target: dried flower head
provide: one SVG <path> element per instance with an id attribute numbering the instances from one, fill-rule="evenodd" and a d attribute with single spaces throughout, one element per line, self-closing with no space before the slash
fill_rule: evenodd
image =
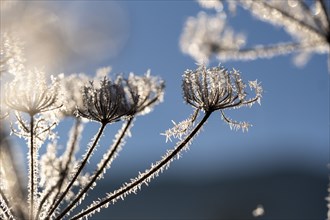
<path id="1" fill-rule="evenodd" d="M 7 32 L 3 32 L 5 33 L 1 33 L 0 42 L 0 75 L 6 72 L 15 75 L 22 73 L 24 69 L 25 61 L 23 50 L 23 43 L 15 36 Z"/>
<path id="2" fill-rule="evenodd" d="M 254 60 L 260 58 L 271 58 L 275 56 L 293 53 L 293 60 L 295 65 L 300 66 L 305 65 L 313 54 L 329 54 L 330 34 L 330 26 L 329 5 L 327 0 L 318 0 L 316 1 L 304 0 L 221 0 L 213 1 L 197 0 L 200 6 L 206 9 L 217 9 L 216 15 L 208 15 L 203 12 L 199 13 L 196 18 L 189 17 L 186 23 L 181 36 L 180 44 L 182 52 L 187 54 L 199 62 L 207 62 L 211 57 L 215 57 L 222 62 L 228 60 Z M 267 44 L 258 44 L 245 47 L 245 37 L 231 30 L 226 23 L 226 14 L 225 5 L 227 5 L 230 12 L 234 15 L 238 5 L 247 10 L 258 19 L 262 21 L 281 28 L 286 32 L 291 39 L 287 41 L 277 41 Z"/>
<path id="3" fill-rule="evenodd" d="M 221 112 L 222 119 L 231 127 L 229 128 L 236 130 L 241 129 L 246 132 L 251 125 L 246 122 L 241 122 L 235 121 L 225 116 L 224 111 L 226 109 L 235 108 L 239 108 L 243 106 L 251 106 L 257 102 L 260 104 L 260 100 L 262 96 L 262 88 L 257 81 L 249 81 L 249 87 L 255 91 L 256 95 L 252 98 L 248 98 L 248 94 L 245 90 L 246 86 L 241 79 L 239 71 L 233 69 L 233 71 L 229 71 L 223 67 L 219 66 L 210 68 L 206 68 L 204 65 L 200 65 L 196 70 L 186 70 L 183 76 L 183 81 L 182 85 L 183 91 L 183 96 L 186 102 L 194 107 L 195 109 L 194 113 L 188 118 L 178 123 L 172 121 L 174 125 L 173 127 L 165 131 L 162 135 L 166 136 L 166 141 L 171 140 L 172 137 L 182 140 L 190 133 L 198 116 L 200 111 L 203 111 L 208 114 L 218 110 Z"/>
<path id="4" fill-rule="evenodd" d="M 91 81 L 89 85 L 85 86 L 83 90 L 83 107 L 78 109 L 78 114 L 79 116 L 100 122 L 104 124 L 115 122 L 120 120 L 124 118 L 131 117 L 136 111 L 138 99 L 138 95 L 133 91 L 125 92 L 125 87 L 120 78 L 118 76 L 115 84 L 106 77 L 100 81 L 100 88 L 96 87 L 92 81 Z"/>
<path id="5" fill-rule="evenodd" d="M 214 54 L 218 55 L 222 53 L 222 51 L 233 50 L 235 51 L 244 46 L 245 42 L 245 36 L 241 34 L 234 33 L 234 31 L 227 25 L 225 20 L 226 16 L 225 14 L 221 13 L 212 16 L 207 14 L 201 11 L 196 17 L 189 17 L 186 23 L 180 38 L 180 47 L 182 52 L 191 56 L 198 62 L 208 62 L 211 56 Z"/>
<path id="6" fill-rule="evenodd" d="M 220 66 L 209 68 L 207 69 L 203 64 L 195 70 L 186 70 L 183 76 L 183 85 L 182 83 L 184 97 L 185 101 L 198 109 L 204 110 L 205 112 L 218 110 L 222 110 L 227 108 L 240 107 L 246 105 L 251 105 L 256 102 L 260 102 L 261 94 L 262 90 L 258 83 L 250 83 L 251 87 L 256 89 L 257 95 L 252 99 L 246 99 L 245 85 L 242 80 L 238 71 L 236 70 L 230 71 Z"/>
<path id="7" fill-rule="evenodd" d="M 258 101 L 259 105 L 262 94 L 262 88 L 257 81 L 250 81 L 249 84 L 250 88 L 255 90 L 256 95 L 252 98 L 248 98 L 245 90 L 246 86 L 242 80 L 239 71 L 235 70 L 229 71 L 223 67 L 219 66 L 210 68 L 206 68 L 204 65 L 200 65 L 196 70 L 186 70 L 183 76 L 183 95 L 186 102 L 196 108 L 208 112 L 212 112 L 217 110 L 221 110 L 222 117 L 230 126 L 232 128 L 237 129 L 241 128 L 246 131 L 250 125 L 245 122 L 237 122 L 232 120 L 225 116 L 223 110 L 230 108 L 238 108 L 244 106 L 251 106 Z"/>
<path id="8" fill-rule="evenodd" d="M 88 81 L 89 79 L 86 75 L 82 74 L 72 74 L 68 76 L 64 76 L 61 80 L 61 89 L 63 101 L 63 107 L 61 110 L 61 114 L 64 116 L 73 116 L 78 105 L 79 107 L 83 106 L 83 96 L 81 90 Z"/>
<path id="9" fill-rule="evenodd" d="M 133 73 L 131 73 L 126 81 L 128 87 L 132 89 L 136 90 L 137 93 L 139 97 L 137 105 L 136 112 L 141 115 L 149 113 L 153 108 L 155 105 L 163 101 L 164 91 L 165 86 L 164 81 L 157 77 L 151 76 L 150 71 L 149 69 L 146 74 L 143 76 L 138 76 Z"/>
<path id="10" fill-rule="evenodd" d="M 27 113 L 32 116 L 41 113 L 60 107 L 60 104 L 57 103 L 58 91 L 58 81 L 53 77 L 51 85 L 47 85 L 46 77 L 44 72 L 36 69 L 32 70 L 34 71 L 29 71 L 24 75 L 17 77 L 11 82 L 6 85 L 6 92 L 5 96 L 6 100 L 6 104 L 11 108 L 18 111 Z"/>

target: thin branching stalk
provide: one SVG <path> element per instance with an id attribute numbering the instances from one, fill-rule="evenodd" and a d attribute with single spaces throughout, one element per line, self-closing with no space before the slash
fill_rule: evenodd
<path id="1" fill-rule="evenodd" d="M 233 60 L 237 59 L 242 60 L 251 60 L 251 54 L 253 57 L 257 56 L 261 58 L 269 58 L 274 56 L 275 55 L 281 55 L 296 51 L 301 51 L 315 47 L 322 43 L 321 41 L 314 41 L 312 42 L 308 42 L 308 44 L 304 43 L 304 44 L 293 42 L 274 44 L 273 45 L 259 46 L 248 48 L 238 49 L 240 50 L 222 48 L 218 51 L 221 58 L 223 53 L 227 56 L 229 55 Z"/>
<path id="2" fill-rule="evenodd" d="M 9 201 L 6 196 L 4 192 L 0 189 L 0 206 L 3 210 L 4 215 L 9 219 L 12 215 L 12 210 L 11 210 Z"/>
<path id="3" fill-rule="evenodd" d="M 155 174 L 160 171 L 166 167 L 170 161 L 174 159 L 180 152 L 191 140 L 198 132 L 202 127 L 212 113 L 212 111 L 207 111 L 202 119 L 185 139 L 181 141 L 177 147 L 169 154 L 160 161 L 156 166 L 152 166 L 145 174 L 135 179 L 129 184 L 126 185 L 122 188 L 109 197 L 106 198 L 96 204 L 91 206 L 85 210 L 78 214 L 72 217 L 71 220 L 75 220 L 92 215 L 94 211 L 111 202 L 119 197 L 121 197 L 128 193 L 136 187 L 137 187 L 143 183 Z"/>
<path id="4" fill-rule="evenodd" d="M 102 123 L 100 128 L 97 134 L 93 143 L 89 149 L 87 153 L 84 157 L 77 171 L 75 172 L 74 177 L 73 177 L 63 193 L 62 193 L 60 197 L 55 204 L 51 209 L 49 213 L 47 219 L 49 219 L 52 214 L 63 200 L 81 172 L 83 168 L 84 168 L 89 159 L 89 158 L 97 145 L 98 142 L 101 136 L 102 135 L 107 123 Z"/>
<path id="5" fill-rule="evenodd" d="M 17 168 L 14 163 L 13 159 L 13 155 L 10 149 L 11 146 L 8 140 L 4 137 L 0 137 L 1 138 L 0 149 L 0 156 L 1 162 L 0 166 L 5 166 L 2 174 L 0 172 L 1 178 L 5 178 L 9 177 L 11 179 L 11 183 L 7 183 L 7 187 L 9 187 L 8 191 L 11 198 L 9 200 L 2 189 L 0 189 L 0 207 L 5 208 L 3 209 L 11 212 L 13 216 L 17 216 L 18 218 L 22 220 L 26 219 L 26 217 L 22 207 L 23 201 L 23 191 L 18 173 L 19 173 Z"/>
<path id="6" fill-rule="evenodd" d="M 293 16 L 284 11 L 279 8 L 269 4 L 265 1 L 253 0 L 255 2 L 264 6 L 268 8 L 276 11 L 282 14 L 282 16 L 283 16 L 292 21 L 296 23 L 300 26 L 306 28 L 306 29 L 311 31 L 321 36 L 324 36 L 324 33 L 321 32 L 315 28 L 304 22 L 297 19 Z"/>
<path id="7" fill-rule="evenodd" d="M 61 174 L 59 179 L 56 184 L 52 186 L 43 198 L 40 203 L 38 210 L 37 219 L 39 219 L 39 215 L 41 211 L 43 205 L 54 191 L 57 187 L 57 192 L 52 201 L 50 207 L 54 206 L 54 205 L 57 200 L 57 199 L 61 192 L 65 178 L 66 178 L 69 172 L 69 166 L 72 160 L 75 149 L 75 147 L 78 141 L 79 133 L 80 135 L 80 130 L 79 128 L 81 124 L 81 122 L 80 118 L 76 118 L 74 123 L 72 139 L 71 143 L 68 147 L 69 152 L 68 156 L 68 160 L 64 161 L 65 163 L 63 171 L 61 171 Z"/>
<path id="8" fill-rule="evenodd" d="M 30 116 L 30 185 L 29 187 L 30 191 L 29 200 L 30 204 L 29 211 L 30 215 L 30 219 L 34 219 L 34 194 L 36 189 L 35 174 L 35 169 L 37 165 L 35 159 L 34 161 L 36 152 L 34 150 L 35 145 L 34 140 L 34 117 L 31 113 Z"/>
<path id="9" fill-rule="evenodd" d="M 95 172 L 95 173 L 89 183 L 83 188 L 72 202 L 67 206 L 63 212 L 59 214 L 59 216 L 54 220 L 58 220 L 64 217 L 66 213 L 73 210 L 78 203 L 80 203 L 81 198 L 83 201 L 85 195 L 89 189 L 90 189 L 100 176 L 110 164 L 109 163 L 110 161 L 114 159 L 115 155 L 118 151 L 122 141 L 125 136 L 126 132 L 128 132 L 132 122 L 133 122 L 134 118 L 135 117 L 131 117 L 125 124 L 123 129 L 120 131 L 120 135 L 119 136 L 115 141 L 110 149 L 109 153 L 107 157 Z"/>
<path id="10" fill-rule="evenodd" d="M 330 18 L 329 13 L 327 9 L 327 7 L 325 1 L 326 0 L 318 0 L 320 3 L 323 11 L 325 15 L 328 22 L 329 25 L 330 23 Z M 330 47 L 330 27 L 328 26 L 329 27 L 325 27 L 327 32 L 327 41 Z"/>

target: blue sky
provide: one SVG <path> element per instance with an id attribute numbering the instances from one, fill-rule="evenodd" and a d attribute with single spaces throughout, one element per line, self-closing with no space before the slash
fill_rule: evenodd
<path id="1" fill-rule="evenodd" d="M 263 172 L 278 167 L 296 166 L 318 172 L 326 173 L 326 167 L 329 157 L 329 75 L 327 71 L 327 55 L 314 55 L 304 67 L 295 67 L 291 55 L 252 61 L 235 61 L 220 62 L 229 69 L 234 68 L 240 70 L 244 81 L 259 79 L 262 83 L 264 90 L 261 106 L 256 105 L 251 108 L 244 108 L 227 111 L 228 116 L 236 120 L 248 121 L 254 125 L 248 132 L 232 131 L 222 120 L 219 112 L 214 113 L 202 131 L 182 158 L 173 164 L 171 174 L 183 176 L 206 175 L 211 177 L 218 175 L 239 175 L 259 171 Z M 130 73 L 143 74 L 150 68 L 152 74 L 161 76 L 166 82 L 165 99 L 151 114 L 137 118 L 132 129 L 132 138 L 127 139 L 127 143 L 113 167 L 118 169 L 119 173 L 125 171 L 133 174 L 148 167 L 150 163 L 159 159 L 175 143 L 165 143 L 165 137 L 159 134 L 172 126 L 171 119 L 177 122 L 186 119 L 194 110 L 183 102 L 181 87 L 182 73 L 187 69 L 196 69 L 195 60 L 181 53 L 179 47 L 179 39 L 184 23 L 189 16 L 196 16 L 201 9 L 195 1 L 93 1 L 70 1 L 68 2 L 52 2 L 52 8 L 59 19 L 64 15 L 71 15 L 77 24 L 82 24 L 74 34 L 81 37 L 87 33 L 89 25 L 105 32 L 105 36 L 119 36 L 118 44 L 103 48 L 101 53 L 95 50 L 90 54 L 81 54 L 83 62 L 78 62 L 79 58 L 72 59 L 64 65 L 57 66 L 52 70 L 69 74 L 75 72 L 84 72 L 92 75 L 98 67 L 112 66 L 112 73 Z M 248 41 L 252 44 L 261 43 L 273 43 L 288 40 L 288 36 L 282 29 L 257 20 L 245 11 L 239 8 L 235 17 L 229 17 L 229 23 L 234 29 L 247 34 Z M 112 133 L 120 124 L 108 127 L 102 141 L 106 145 L 113 139 Z M 95 123 L 88 125 L 83 140 L 87 140 L 98 130 Z M 88 48 L 84 51 L 85 44 L 97 45 L 97 39 L 86 40 L 84 45 L 78 45 L 79 51 L 88 52 Z M 60 125 L 65 127 L 62 132 L 65 138 L 65 130 L 70 128 L 66 125 Z M 209 65 L 219 65 L 218 60 Z M 101 146 L 96 156 L 103 151 Z M 59 20 L 64 24 L 67 20 Z"/>

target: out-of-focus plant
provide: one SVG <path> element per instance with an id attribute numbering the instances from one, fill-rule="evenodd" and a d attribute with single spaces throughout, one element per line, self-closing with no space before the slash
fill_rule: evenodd
<path id="1" fill-rule="evenodd" d="M 189 17 L 184 27 L 181 35 L 180 44 L 182 52 L 189 55 L 199 62 L 207 62 L 214 57 L 222 62 L 229 60 L 252 60 L 260 58 L 270 58 L 280 55 L 295 53 L 294 62 L 297 66 L 301 66 L 305 64 L 313 54 L 329 54 L 330 40 L 330 23 L 329 12 L 330 6 L 328 0 L 317 0 L 313 1 L 305 0 L 239 0 L 235 1 L 229 0 L 197 0 L 202 8 L 214 10 L 215 13 L 209 13 L 201 12 L 195 17 Z M 227 20 L 230 14 L 234 15 L 238 6 L 242 7 L 247 10 L 258 19 L 276 26 L 283 28 L 292 40 L 285 42 L 275 42 L 272 44 L 262 44 L 249 47 L 245 46 L 247 37 L 241 33 L 237 33 L 227 24 Z M 229 13 L 225 11 L 227 5 Z"/>
<path id="2" fill-rule="evenodd" d="M 101 209 L 113 204 L 118 200 L 138 191 L 167 168 L 174 159 L 178 159 L 183 151 L 187 149 L 196 135 L 207 121 L 212 113 L 219 111 L 223 120 L 229 124 L 230 128 L 246 131 L 250 123 L 235 121 L 226 116 L 224 111 L 260 103 L 262 88 L 256 80 L 248 83 L 249 87 L 255 91 L 255 96 L 249 97 L 245 84 L 241 78 L 240 72 L 234 69 L 230 71 L 220 66 L 208 68 L 203 65 L 199 65 L 196 70 L 186 70 L 183 75 L 182 87 L 184 100 L 193 107 L 194 113 L 187 119 L 177 124 L 172 128 L 164 132 L 166 139 L 177 138 L 177 143 L 159 160 L 116 190 L 103 194 L 98 201 L 88 201 L 88 194 L 95 187 L 99 180 L 105 177 L 113 162 L 118 155 L 125 143 L 125 138 L 131 135 L 130 130 L 138 117 L 150 113 L 155 106 L 163 101 L 164 91 L 164 83 L 162 79 L 151 75 L 150 71 L 141 77 L 132 73 L 128 76 L 120 75 L 111 78 L 108 73 L 110 68 L 101 69 L 97 77 L 92 79 L 83 74 L 66 75 L 62 74 L 48 78 L 44 71 L 37 69 L 30 70 L 25 66 L 19 39 L 12 38 L 9 34 L 3 34 L 1 44 L 1 76 L 12 76 L 5 79 L 5 91 L 1 93 L 2 125 L 7 123 L 11 126 L 12 134 L 24 139 L 28 150 L 27 157 L 28 169 L 27 173 L 28 181 L 20 186 L 20 175 L 15 166 L 15 155 L 11 152 L 7 136 L 1 130 L 0 209 L 0 219 L 28 219 L 32 220 L 51 219 L 75 219 L 88 218 Z M 105 128 L 114 123 L 122 123 L 122 127 L 118 131 L 109 147 L 103 154 L 102 158 L 91 173 L 84 172 L 98 146 Z M 67 117 L 74 119 L 64 150 L 60 151 L 59 141 L 66 137 L 57 136 L 57 125 Z M 80 141 L 86 121 L 99 123 L 99 129 L 88 145 Z M 81 157 L 76 155 L 79 149 L 86 151 Z M 83 201 L 90 204 L 86 207 L 81 207 Z"/>

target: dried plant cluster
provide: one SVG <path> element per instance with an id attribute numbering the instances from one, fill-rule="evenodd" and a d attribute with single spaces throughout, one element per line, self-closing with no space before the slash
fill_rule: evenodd
<path id="1" fill-rule="evenodd" d="M 215 58 L 223 62 L 226 60 L 252 60 L 260 58 L 270 58 L 280 55 L 295 53 L 294 63 L 299 66 L 304 65 L 313 54 L 329 54 L 330 36 L 329 1 L 325 0 L 316 0 L 314 1 L 306 0 L 239 0 L 235 1 L 229 0 L 198 0 L 200 5 L 209 12 L 201 12 L 195 17 L 191 17 L 187 20 L 180 39 L 180 45 L 182 52 L 189 55 L 199 62 L 207 62 L 211 59 Z M 286 42 L 275 42 L 267 45 L 261 44 L 250 47 L 246 46 L 247 42 L 247 36 L 241 33 L 236 33 L 227 22 L 230 15 L 236 16 L 237 7 L 241 7 L 247 10 L 255 17 L 260 20 L 282 28 L 287 32 L 291 40 Z M 226 12 L 226 6 L 228 6 L 228 12 Z"/>
<path id="2" fill-rule="evenodd" d="M 174 159 L 179 158 L 182 151 L 186 150 L 195 136 L 213 112 L 220 111 L 223 120 L 229 124 L 232 129 L 248 130 L 249 124 L 245 122 L 237 122 L 228 118 L 223 112 L 227 109 L 234 109 L 260 102 L 262 89 L 257 81 L 249 82 L 249 87 L 255 91 L 255 97 L 247 97 L 246 85 L 241 78 L 239 71 L 235 70 L 230 71 L 220 66 L 208 68 L 204 65 L 199 65 L 196 70 L 186 70 L 183 76 L 182 88 L 184 100 L 193 107 L 194 113 L 187 119 L 164 132 L 166 139 L 177 138 L 178 142 L 159 160 L 118 189 L 104 194 L 98 201 L 88 201 L 88 195 L 96 186 L 99 180 L 106 177 L 106 173 L 124 145 L 126 137 L 131 135 L 130 130 L 135 119 L 152 111 L 155 106 L 163 101 L 164 91 L 164 81 L 158 77 L 152 76 L 149 69 L 142 77 L 131 72 L 126 78 L 122 73 L 114 77 L 109 77 L 110 67 L 98 70 L 95 78 L 91 78 L 84 74 L 58 75 L 49 79 L 44 71 L 36 69 L 29 70 L 24 64 L 25 60 L 20 40 L 7 33 L 2 35 L 1 50 L 1 76 L 6 76 L 4 91 L 1 96 L 1 124 L 9 123 L 13 134 L 26 140 L 28 171 L 28 181 L 25 186 L 20 180 L 21 176 L 15 166 L 15 155 L 11 153 L 10 145 L 5 135 L 1 135 L 1 154 L 0 215 L 1 219 L 77 219 L 86 218 L 132 193 L 135 193 L 166 169 Z M 118 131 L 112 143 L 96 166 L 94 172 L 87 173 L 85 169 L 97 148 L 105 128 L 114 123 L 122 123 L 122 127 Z M 64 151 L 59 153 L 59 141 L 62 137 L 57 136 L 57 125 L 68 116 L 74 119 Z M 88 145 L 80 142 L 84 126 L 88 121 L 93 121 L 99 123 L 99 129 Z M 78 149 L 86 152 L 80 157 L 76 158 Z M 85 200 L 91 203 L 86 207 L 82 207 Z M 201 112 L 205 113 L 198 123 L 197 121 Z M 46 152 L 40 155 L 42 148 L 46 148 Z"/>
<path id="3" fill-rule="evenodd" d="M 325 0 L 305 1 L 252 0 L 222 1 L 218 0 L 208 1 L 198 0 L 201 6 L 210 10 L 215 9 L 213 15 L 203 12 L 187 20 L 180 39 L 181 52 L 188 54 L 200 63 L 195 70 L 188 69 L 183 73 L 182 92 L 184 101 L 193 108 L 193 113 L 186 119 L 178 123 L 173 122 L 174 126 L 161 134 L 166 137 L 166 141 L 176 139 L 174 146 L 159 160 L 114 191 L 103 193 L 97 201 L 90 201 L 89 196 L 102 178 L 106 178 L 113 162 L 118 156 L 126 141 L 135 120 L 151 112 L 155 106 L 163 101 L 165 85 L 162 79 L 152 75 L 149 69 L 143 76 L 131 73 L 127 76 L 121 74 L 110 76 L 111 67 L 98 69 L 95 78 L 82 74 L 78 74 L 50 76 L 42 70 L 36 68 L 31 69 L 25 65 L 24 44 L 14 33 L 7 32 L 1 33 L 0 68 L 1 83 L 0 146 L 0 219 L 22 219 L 39 220 L 80 219 L 87 218 L 131 194 L 137 192 L 170 166 L 172 161 L 180 158 L 182 152 L 188 149 L 193 139 L 197 135 L 212 113 L 219 112 L 222 120 L 228 124 L 231 129 L 247 131 L 250 126 L 248 122 L 235 121 L 226 115 L 225 110 L 251 106 L 256 103 L 260 104 L 263 90 L 258 80 L 244 82 L 239 71 L 235 69 L 229 70 L 222 66 L 206 67 L 213 55 L 222 62 L 229 59 L 240 60 L 251 60 L 296 52 L 296 64 L 304 64 L 310 55 L 317 53 L 329 53 L 330 36 L 329 13 Z M 236 32 L 226 24 L 227 15 L 223 9 L 226 5 L 231 15 L 235 14 L 237 6 L 241 6 L 263 21 L 282 27 L 291 36 L 292 41 L 266 45 L 260 45 L 250 48 L 245 47 L 247 36 Z M 3 126 L 9 124 L 12 135 L 26 140 L 27 156 L 27 182 L 22 181 L 15 155 L 12 150 Z M 89 173 L 85 170 L 97 149 L 105 129 L 115 123 L 123 123 L 100 161 L 95 161 L 94 171 Z M 67 118 L 72 118 L 74 122 L 71 129 L 63 151 L 59 150 L 59 141 L 67 137 L 58 137 L 57 132 L 58 125 Z M 98 130 L 88 144 L 80 142 L 85 126 L 88 122 L 95 122 L 99 124 Z M 262 215 L 263 209 L 259 207 L 257 215 Z M 248 88 L 253 91 L 253 96 L 249 95 Z M 82 156 L 77 156 L 79 150 L 83 152 Z"/>

